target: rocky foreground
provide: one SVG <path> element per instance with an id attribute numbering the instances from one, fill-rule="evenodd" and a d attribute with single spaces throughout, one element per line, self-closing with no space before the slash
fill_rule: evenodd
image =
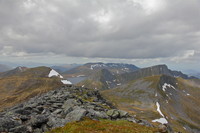
<path id="1" fill-rule="evenodd" d="M 61 127 L 70 122 L 76 121 L 80 121 L 82 118 L 87 117 L 95 120 L 102 119 L 118 120 L 120 119 L 129 121 L 143 125 L 151 127 L 154 126 L 144 120 L 137 120 L 126 112 L 121 110 L 116 109 L 104 99 L 102 98 L 100 94 L 97 90 L 93 90 L 81 87 L 70 86 L 63 86 L 63 87 L 49 92 L 45 94 L 32 98 L 28 101 L 16 106 L 15 106 L 0 113 L 0 132 L 21 133 L 40 133 L 45 132 L 57 127 Z M 161 130 L 159 131 L 166 132 L 172 132 L 167 125 L 160 125 Z"/>

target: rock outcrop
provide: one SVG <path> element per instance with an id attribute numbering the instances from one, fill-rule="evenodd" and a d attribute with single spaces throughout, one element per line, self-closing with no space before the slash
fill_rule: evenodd
<path id="1" fill-rule="evenodd" d="M 95 120 L 102 119 L 107 119 L 116 120 L 121 119 L 137 123 L 148 126 L 152 126 L 151 124 L 145 121 L 141 120 L 137 120 L 126 112 L 115 108 L 109 103 L 104 99 L 103 99 L 98 91 L 80 87 L 76 87 L 74 86 L 70 87 L 64 86 L 64 87 L 54 90 L 42 95 L 34 97 L 28 101 L 21 104 L 8 109 L 0 113 L 0 132 L 23 133 L 39 133 L 48 131 L 54 128 L 63 126 L 67 123 L 75 121 L 79 121 L 85 117 L 88 117 Z"/>

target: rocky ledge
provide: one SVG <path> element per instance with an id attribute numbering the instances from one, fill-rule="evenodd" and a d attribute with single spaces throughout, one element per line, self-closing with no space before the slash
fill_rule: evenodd
<path id="1" fill-rule="evenodd" d="M 121 119 L 147 126 L 154 126 L 144 120 L 137 120 L 126 112 L 115 108 L 109 103 L 104 99 L 103 99 L 98 91 L 80 87 L 72 86 L 62 86 L 64 87 L 49 92 L 45 94 L 32 98 L 26 102 L 8 109 L 0 113 L 0 133 L 4 132 L 15 133 L 40 133 L 45 132 L 57 127 L 61 127 L 70 122 L 76 121 L 80 121 L 82 118 L 87 117 L 97 120 L 100 119 L 107 119 L 116 120 Z M 168 130 L 167 126 L 163 125 L 162 129 Z"/>

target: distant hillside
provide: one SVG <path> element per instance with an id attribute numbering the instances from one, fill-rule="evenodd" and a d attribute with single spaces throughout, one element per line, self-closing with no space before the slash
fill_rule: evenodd
<path id="1" fill-rule="evenodd" d="M 125 110 L 135 115 L 141 119 L 147 119 L 153 122 L 157 121 L 161 123 L 169 123 L 175 131 L 180 131 L 184 133 L 190 133 L 194 132 L 195 133 L 200 131 L 200 117 L 199 119 L 200 111 L 200 80 L 196 79 L 194 80 L 186 80 L 182 78 L 176 78 L 171 76 L 164 75 L 160 76 L 151 76 L 134 80 L 131 81 L 121 86 L 115 87 L 117 88 L 102 91 L 102 94 L 116 106 L 121 109 Z"/>
<path id="2" fill-rule="evenodd" d="M 79 85 L 84 85 L 93 88 L 102 89 L 106 89 L 113 88 L 117 86 L 122 85 L 129 82 L 130 81 L 134 80 L 151 76 L 162 75 L 162 74 L 174 77 L 181 77 L 185 79 L 193 79 L 191 78 L 197 79 L 194 77 L 190 77 L 183 73 L 179 71 L 173 71 L 169 69 L 168 68 L 166 65 L 157 65 L 155 66 L 150 67 L 134 70 L 134 71 L 119 73 L 113 73 L 112 70 L 108 69 L 96 69 L 95 73 L 90 74 L 87 79 L 79 83 Z M 80 69 L 83 70 L 85 69 Z M 87 71 L 82 71 L 85 72 Z"/>
<path id="3" fill-rule="evenodd" d="M 100 70 L 105 69 L 109 70 L 111 73 L 116 74 L 121 74 L 127 72 L 132 72 L 139 69 L 139 68 L 134 65 L 130 64 L 113 63 L 88 63 L 86 64 L 85 64 L 81 66 L 79 66 L 63 73 L 64 76 L 69 77 L 81 75 L 90 76 L 94 74 Z"/>
<path id="4" fill-rule="evenodd" d="M 0 72 L 4 72 L 12 69 L 12 68 L 6 65 L 0 64 Z"/>
<path id="5" fill-rule="evenodd" d="M 0 109 L 2 110 L 3 108 L 12 106 L 23 101 L 39 94 L 41 94 L 48 91 L 56 88 L 63 85 L 60 79 L 61 78 L 55 77 L 49 78 L 48 76 L 49 72 L 50 74 L 51 68 L 45 67 L 27 68 L 23 67 L 17 67 L 17 68 L 0 74 L 0 92 L 1 90 L 0 97 Z"/>
<path id="6" fill-rule="evenodd" d="M 195 80 L 195 77 L 189 77 L 188 75 L 181 73 L 183 72 L 177 71 L 173 71 L 169 69 L 168 68 L 166 65 L 157 65 L 155 66 L 149 67 L 140 69 L 136 71 L 128 73 L 125 73 L 121 75 L 120 76 L 121 79 L 119 79 L 123 82 L 126 82 L 132 80 L 134 80 L 140 78 L 151 76 L 158 75 L 162 75 L 162 74 L 174 77 L 181 77 L 185 79 L 192 79 L 194 78 Z"/>

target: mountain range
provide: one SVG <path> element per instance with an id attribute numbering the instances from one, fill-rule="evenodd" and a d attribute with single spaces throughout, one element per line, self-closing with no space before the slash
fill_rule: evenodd
<path id="1" fill-rule="evenodd" d="M 22 67 L 18 67 L 14 69 L 0 73 L 0 108 L 3 112 L 1 116 L 6 116 L 1 118 L 0 127 L 10 122 L 7 118 L 11 118 L 14 116 L 4 112 L 6 110 L 12 114 L 22 117 L 27 117 L 26 121 L 21 124 L 25 133 L 28 129 L 24 127 L 30 126 L 33 131 L 43 132 L 66 124 L 76 120 L 80 121 L 83 117 L 88 117 L 94 120 L 100 118 L 105 118 L 111 120 L 122 119 L 131 121 L 134 123 L 152 127 L 155 129 L 148 128 L 149 131 L 156 130 L 160 132 L 169 132 L 196 133 L 200 132 L 200 107 L 198 106 L 200 103 L 200 80 L 196 77 L 187 75 L 179 71 L 171 70 L 165 65 L 158 65 L 144 68 L 140 68 L 132 64 L 112 63 L 89 63 L 82 65 L 73 65 L 64 68 L 56 66 L 50 68 L 45 66 L 32 68 Z M 38 117 L 42 115 L 42 112 L 48 118 L 37 126 L 29 124 L 40 120 L 39 118 L 33 122 L 33 117 Z M 74 78 L 79 78 L 84 77 L 75 85 L 71 85 L 70 80 Z M 48 123 L 52 117 L 56 117 L 51 127 Z M 20 127 L 18 125 L 14 125 L 12 130 L 17 132 Z M 68 103 L 70 108 L 61 108 L 66 101 Z M 130 114 L 120 118 L 120 111 L 125 111 L 122 113 Z M 20 108 L 22 102 L 24 106 L 20 112 L 16 110 Z M 82 114 L 79 119 L 74 117 L 78 114 Z M 38 101 L 37 105 L 32 105 L 33 101 Z M 40 111 L 41 108 L 45 108 L 47 112 Z M 38 108 L 40 110 L 35 112 L 34 108 Z M 69 104 L 66 100 L 67 99 L 71 101 Z M 6 131 L 11 129 L 4 128 Z M 24 119 L 19 118 L 21 122 Z M 28 111 L 29 114 L 23 113 Z M 101 109 L 97 108 L 101 105 Z M 79 112 L 75 112 L 77 108 Z M 138 126 L 138 130 L 142 131 Z M 31 99 L 36 99 L 32 101 Z"/>

